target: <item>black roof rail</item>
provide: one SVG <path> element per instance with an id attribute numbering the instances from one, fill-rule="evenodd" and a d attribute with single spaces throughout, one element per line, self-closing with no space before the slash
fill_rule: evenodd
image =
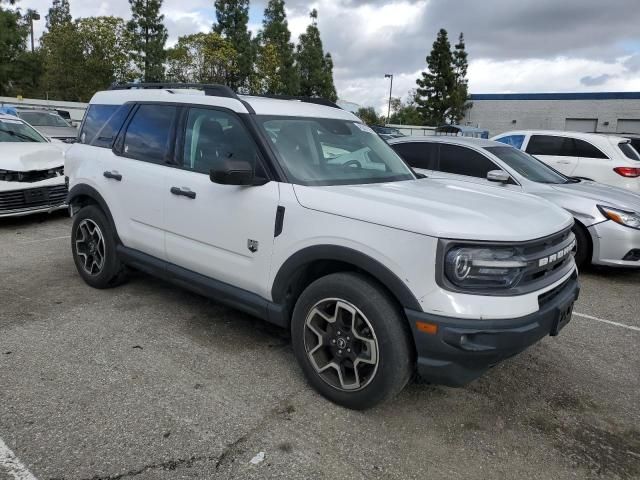
<path id="1" fill-rule="evenodd" d="M 261 95 L 253 95 L 259 97 L 275 99 L 288 100 L 295 100 L 306 103 L 309 103 L 326 106 L 339 109 L 343 109 L 340 106 L 328 99 L 320 97 L 295 96 L 285 95 L 280 95 L 265 94 Z"/>
<path id="2" fill-rule="evenodd" d="M 228 86 L 220 84 L 183 83 L 159 82 L 155 83 L 130 83 L 114 84 L 110 86 L 109 90 L 143 89 L 199 89 L 204 91 L 205 95 L 210 96 L 225 97 L 240 100 L 237 94 Z"/>

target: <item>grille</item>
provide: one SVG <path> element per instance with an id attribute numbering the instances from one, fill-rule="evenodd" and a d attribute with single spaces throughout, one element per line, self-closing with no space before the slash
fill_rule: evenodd
<path id="1" fill-rule="evenodd" d="M 568 252 L 568 248 L 574 243 L 575 237 L 570 228 L 555 235 L 524 244 L 521 248 L 521 253 L 526 261 L 527 265 L 520 282 L 520 286 L 548 284 L 558 279 L 558 277 L 566 273 L 566 268 L 572 260 L 572 254 Z"/>
<path id="2" fill-rule="evenodd" d="M 20 182 L 31 183 L 41 181 L 63 175 L 63 167 L 59 167 L 52 169 L 21 172 L 11 171 L 0 171 L 0 180 L 12 182 Z"/>
<path id="3" fill-rule="evenodd" d="M 571 281 L 575 281 L 577 278 L 577 273 L 574 273 L 572 276 L 561 284 L 549 291 L 538 296 L 538 300 L 539 308 L 543 307 L 557 297 Z"/>
<path id="4" fill-rule="evenodd" d="M 68 191 L 65 185 L 57 185 L 47 187 L 19 190 L 0 192 L 0 213 L 10 213 L 23 210 L 27 210 L 50 207 L 56 207 L 65 204 Z"/>

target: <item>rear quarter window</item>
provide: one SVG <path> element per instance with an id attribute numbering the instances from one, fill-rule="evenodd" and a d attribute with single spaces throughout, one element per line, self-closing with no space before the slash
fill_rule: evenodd
<path id="1" fill-rule="evenodd" d="M 630 143 L 628 143 L 622 142 L 618 144 L 618 148 L 622 151 L 625 156 L 626 157 L 633 160 L 640 161 L 640 155 L 637 151 L 637 150 L 633 148 L 632 144 Z"/>

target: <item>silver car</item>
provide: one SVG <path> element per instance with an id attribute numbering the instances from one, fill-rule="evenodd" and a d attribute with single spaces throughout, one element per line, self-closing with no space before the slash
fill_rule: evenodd
<path id="1" fill-rule="evenodd" d="M 562 207 L 571 213 L 575 219 L 574 233 L 577 239 L 576 264 L 590 263 L 601 265 L 632 267 L 640 267 L 640 196 L 627 190 L 565 176 L 533 157 L 515 148 L 498 142 L 460 137 L 428 136 L 424 137 L 404 137 L 387 141 L 393 149 L 418 172 L 434 178 L 449 178 L 516 190 L 540 196 Z"/>
<path id="2" fill-rule="evenodd" d="M 18 109 L 16 115 L 25 121 L 35 128 L 41 133 L 49 138 L 64 141 L 72 141 L 76 139 L 77 135 L 77 129 L 64 120 L 56 111 L 52 110 Z"/>

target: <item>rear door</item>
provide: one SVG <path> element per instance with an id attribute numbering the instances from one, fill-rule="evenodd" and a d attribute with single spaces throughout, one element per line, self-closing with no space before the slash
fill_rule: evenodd
<path id="1" fill-rule="evenodd" d="M 536 157 L 567 176 L 572 176 L 578 167 L 580 160 L 580 154 L 577 149 L 573 138 L 557 135 L 547 135 L 535 134 L 530 137 L 525 149 L 526 152 Z"/>
<path id="2" fill-rule="evenodd" d="M 433 142 L 402 142 L 390 145 L 411 167 L 426 175 L 430 175 L 436 164 L 438 153 L 438 144 Z"/>
<path id="3" fill-rule="evenodd" d="M 183 110 L 176 160 L 162 190 L 162 200 L 166 213 L 166 246 L 168 262 L 240 288 L 268 297 L 267 285 L 274 239 L 275 222 L 279 199 L 279 187 L 277 182 L 272 181 L 260 186 L 221 185 L 210 181 L 210 171 L 227 159 L 246 160 L 254 165 L 256 176 L 264 177 L 263 163 L 255 142 L 237 114 L 226 110 L 206 107 L 194 107 Z"/>
<path id="4" fill-rule="evenodd" d="M 572 175 L 598 181 L 603 181 L 606 177 L 610 175 L 613 168 L 611 159 L 599 148 L 587 141 L 580 139 L 574 139 L 576 149 L 580 157 L 579 167 L 575 170 Z"/>

